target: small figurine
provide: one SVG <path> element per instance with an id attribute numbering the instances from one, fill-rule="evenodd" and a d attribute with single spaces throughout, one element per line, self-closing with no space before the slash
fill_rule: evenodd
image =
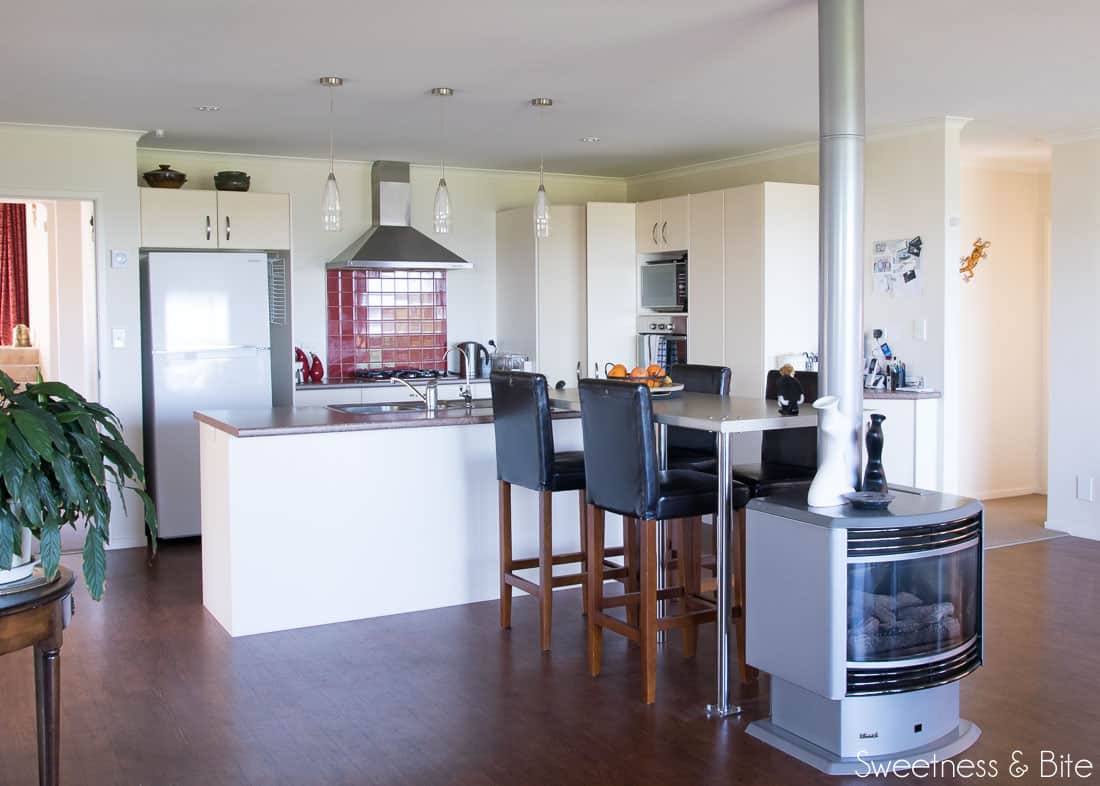
<path id="1" fill-rule="evenodd" d="M 973 244 L 973 251 L 966 257 L 961 258 L 962 264 L 960 268 L 960 273 L 965 284 L 968 283 L 974 278 L 974 270 L 981 259 L 987 258 L 987 254 L 986 249 L 991 246 L 991 242 L 987 241 L 983 242 L 980 236 Z"/>
<path id="2" fill-rule="evenodd" d="M 805 398 L 801 384 L 794 375 L 794 367 L 790 364 L 786 364 L 780 368 L 780 378 L 778 382 L 777 396 L 781 414 L 795 415 L 799 414 L 799 405 L 804 403 Z"/>
<path id="3" fill-rule="evenodd" d="M 310 379 L 310 364 L 309 359 L 301 348 L 295 346 L 295 361 L 301 364 L 299 371 L 303 382 L 309 383 Z"/>
<path id="4" fill-rule="evenodd" d="M 311 352 L 312 361 L 309 378 L 311 382 L 316 383 L 322 382 L 324 378 L 324 369 L 320 358 L 315 354 Z"/>

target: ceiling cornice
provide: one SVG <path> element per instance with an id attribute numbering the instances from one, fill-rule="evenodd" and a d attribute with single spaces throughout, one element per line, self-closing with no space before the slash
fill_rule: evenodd
<path id="1" fill-rule="evenodd" d="M 189 156 L 226 157 L 284 161 L 297 161 L 322 164 L 328 167 L 328 158 L 324 157 L 245 153 L 144 146 L 139 144 L 137 150 L 148 153 L 180 154 Z M 501 169 L 468 167 L 446 164 L 447 171 L 475 173 L 482 174 L 538 176 L 537 169 L 527 170 Z M 619 177 L 547 171 L 546 176 L 581 179 L 592 181 L 623 182 L 626 178 Z M 344 165 L 368 167 L 373 163 L 373 159 L 338 159 L 334 163 Z M 409 162 L 412 169 L 429 169 L 438 173 L 439 162 Z"/>
<path id="2" fill-rule="evenodd" d="M 689 176 L 720 169 L 739 167 L 811 153 L 816 153 L 819 145 L 818 141 L 799 143 L 752 153 L 625 177 L 626 182 L 631 185 L 658 181 L 670 178 Z M 871 142 L 940 130 L 960 130 L 973 119 L 960 116 L 944 116 L 936 118 L 878 128 L 867 133 L 865 140 Z"/>
<path id="3" fill-rule="evenodd" d="M 8 131 L 13 132 L 34 132 L 56 134 L 83 135 L 116 136 L 127 138 L 131 138 L 135 141 L 149 132 L 140 130 L 46 124 L 21 123 L 13 122 L 0 122 L 0 132 Z"/>

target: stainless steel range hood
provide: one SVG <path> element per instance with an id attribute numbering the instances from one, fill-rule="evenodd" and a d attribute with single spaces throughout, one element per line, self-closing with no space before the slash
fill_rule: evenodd
<path id="1" fill-rule="evenodd" d="M 419 231 L 410 226 L 410 190 L 409 167 L 408 162 L 375 161 L 371 171 L 372 195 L 372 225 L 364 234 L 325 266 L 329 269 L 413 269 L 430 270 L 453 269 L 472 269 L 472 264 Z"/>

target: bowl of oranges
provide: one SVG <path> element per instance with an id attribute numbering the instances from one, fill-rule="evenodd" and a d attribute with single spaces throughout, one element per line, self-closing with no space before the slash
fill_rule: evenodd
<path id="1" fill-rule="evenodd" d="M 667 375 L 665 369 L 659 365 L 653 363 L 647 367 L 638 367 L 628 370 L 624 364 L 617 363 L 613 364 L 609 363 L 605 368 L 605 374 L 608 379 L 635 382 L 646 384 L 653 394 L 662 394 L 666 395 L 683 390 L 685 386 L 676 383 Z"/>

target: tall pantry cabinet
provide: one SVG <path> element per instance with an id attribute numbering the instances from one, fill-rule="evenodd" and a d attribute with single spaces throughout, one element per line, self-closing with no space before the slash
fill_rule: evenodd
<path id="1" fill-rule="evenodd" d="M 728 365 L 732 371 L 732 396 L 762 397 L 767 371 L 777 367 L 777 355 L 818 350 L 818 186 L 770 182 L 691 195 L 690 221 L 688 358 L 691 362 Z"/>
<path id="2" fill-rule="evenodd" d="M 570 388 L 576 385 L 578 372 L 589 377 L 595 364 L 613 360 L 628 362 L 634 355 L 636 296 L 635 216 L 633 203 L 590 203 L 586 205 L 554 205 L 549 239 L 536 238 L 530 206 L 497 212 L 497 343 L 500 351 L 526 354 L 531 358 L 534 370 L 545 375 L 551 387 L 563 380 Z"/>

